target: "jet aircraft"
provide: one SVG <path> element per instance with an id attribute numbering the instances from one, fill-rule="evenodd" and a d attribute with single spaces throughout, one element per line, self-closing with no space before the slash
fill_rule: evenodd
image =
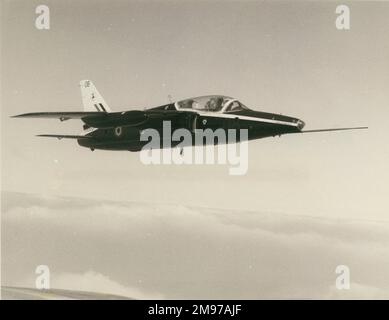
<path id="1" fill-rule="evenodd" d="M 294 117 L 272 113 L 252 110 L 246 106 L 237 99 L 222 95 L 213 95 L 196 97 L 182 100 L 143 110 L 133 110 L 118 112 L 112 112 L 108 105 L 90 80 L 82 80 L 80 83 L 84 112 L 42 112 L 26 113 L 14 116 L 18 118 L 53 118 L 62 121 L 73 119 L 80 119 L 83 123 L 83 133 L 78 135 L 42 134 L 37 136 L 46 137 L 77 139 L 79 145 L 91 149 L 140 151 L 148 142 L 141 139 L 143 130 L 152 128 L 161 133 L 161 143 L 159 147 L 163 148 L 162 135 L 164 121 L 170 121 L 172 131 L 182 128 L 187 129 L 194 136 L 198 129 L 224 130 L 233 129 L 247 129 L 248 140 L 258 139 L 289 134 L 364 129 L 368 127 L 336 128 L 308 130 L 303 130 L 305 123 L 300 119 Z M 170 141 L 169 145 L 173 147 L 180 143 L 176 141 Z M 197 139 L 192 139 L 194 144 Z"/>

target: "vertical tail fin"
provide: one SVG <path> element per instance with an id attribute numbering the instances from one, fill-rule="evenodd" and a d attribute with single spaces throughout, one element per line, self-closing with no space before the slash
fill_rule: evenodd
<path id="1" fill-rule="evenodd" d="M 81 92 L 84 109 L 84 111 L 112 112 L 111 111 L 111 110 L 92 82 L 93 81 L 87 80 L 83 80 L 81 81 L 80 82 Z"/>

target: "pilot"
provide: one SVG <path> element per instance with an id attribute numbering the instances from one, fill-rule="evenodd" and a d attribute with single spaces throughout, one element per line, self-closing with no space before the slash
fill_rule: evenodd
<path id="1" fill-rule="evenodd" d="M 209 101 L 208 108 L 211 111 L 218 111 L 222 109 L 223 99 L 222 97 L 214 97 Z"/>
<path id="2" fill-rule="evenodd" d="M 186 101 L 181 102 L 181 106 L 179 107 L 186 109 L 192 109 L 193 107 L 194 100 L 192 99 L 187 99 L 189 100 L 184 100 Z"/>

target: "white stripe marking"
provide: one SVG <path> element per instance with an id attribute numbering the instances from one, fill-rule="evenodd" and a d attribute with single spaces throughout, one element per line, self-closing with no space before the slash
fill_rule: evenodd
<path id="1" fill-rule="evenodd" d="M 196 110 L 186 109 L 180 109 L 177 111 L 188 111 L 196 113 L 200 115 L 201 116 L 216 117 L 221 118 L 237 119 L 242 120 L 246 120 L 259 122 L 263 122 L 277 124 L 287 125 L 296 127 L 298 126 L 297 122 L 290 122 L 278 120 L 263 118 L 236 115 L 232 114 L 228 114 L 216 113 L 216 114 L 205 112 L 200 112 Z"/>

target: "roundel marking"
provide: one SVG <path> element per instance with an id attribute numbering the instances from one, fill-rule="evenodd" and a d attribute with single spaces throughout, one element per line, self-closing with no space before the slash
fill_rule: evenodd
<path id="1" fill-rule="evenodd" d="M 202 120 L 203 125 L 206 125 L 207 124 L 207 120 L 205 119 Z"/>
<path id="2" fill-rule="evenodd" d="M 122 127 L 116 127 L 115 130 L 115 135 L 119 137 L 120 135 L 121 137 L 122 131 Z"/>

